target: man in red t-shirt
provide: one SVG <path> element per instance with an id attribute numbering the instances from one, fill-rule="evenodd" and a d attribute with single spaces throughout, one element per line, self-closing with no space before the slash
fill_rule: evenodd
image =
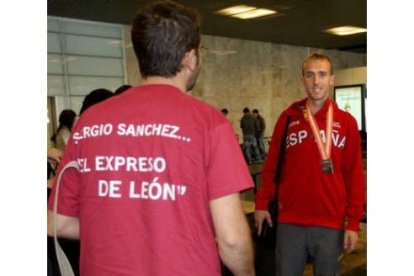
<path id="1" fill-rule="evenodd" d="M 142 84 L 90 108 L 82 115 L 76 124 L 61 162 L 58 175 L 62 174 L 58 199 L 58 235 L 69 238 L 81 238 L 80 270 L 82 275 L 221 275 L 221 261 L 236 275 L 254 275 L 252 245 L 249 228 L 239 200 L 239 192 L 253 187 L 253 182 L 229 121 L 215 108 L 184 93 L 194 87 L 200 68 L 200 27 L 197 13 L 173 2 L 155 2 L 137 12 L 132 27 L 132 41 L 143 79 Z M 48 232 L 53 235 L 52 210 L 57 183 L 48 204 Z M 66 164 L 76 164 L 78 169 L 63 170 Z"/>
<path id="2" fill-rule="evenodd" d="M 258 234 L 261 234 L 263 220 L 272 225 L 271 217 L 267 209 L 269 204 L 275 197 L 276 185 L 278 196 L 278 221 L 276 251 L 276 275 L 302 275 L 309 254 L 314 263 L 315 275 L 339 275 L 340 261 L 343 250 L 350 252 L 355 248 L 358 238 L 359 223 L 363 216 L 363 208 L 365 196 L 363 172 L 359 134 L 356 121 L 350 114 L 339 109 L 335 102 L 329 99 L 329 92 L 334 83 L 333 67 L 330 58 L 321 54 L 314 54 L 306 58 L 302 66 L 302 81 L 308 97 L 294 103 L 282 113 L 275 127 L 266 161 L 262 173 L 262 188 L 257 192 L 255 218 Z M 276 184 L 274 183 L 277 168 L 282 168 Z M 282 165 L 278 166 L 280 153 Z M 284 151 L 279 152 L 284 146 Z"/>

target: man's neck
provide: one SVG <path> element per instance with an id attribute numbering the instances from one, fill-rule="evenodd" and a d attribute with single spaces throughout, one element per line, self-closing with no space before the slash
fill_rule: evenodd
<path id="1" fill-rule="evenodd" d="M 163 77 L 157 76 L 149 76 L 151 77 L 144 78 L 141 83 L 141 85 L 152 85 L 156 84 L 161 85 L 169 85 L 173 86 L 177 88 L 183 92 L 186 92 L 186 85 L 176 77 L 170 78 Z"/>
<path id="2" fill-rule="evenodd" d="M 315 100 L 311 100 L 313 99 L 308 98 L 309 104 L 310 109 L 312 114 L 316 114 L 323 106 L 325 103 L 327 99 Z"/>

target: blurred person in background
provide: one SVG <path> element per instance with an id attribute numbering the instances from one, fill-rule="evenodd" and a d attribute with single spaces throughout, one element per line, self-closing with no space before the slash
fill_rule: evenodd
<path id="1" fill-rule="evenodd" d="M 54 144 L 54 147 L 59 150 L 63 151 L 68 141 L 73 125 L 75 122 L 77 115 L 72 109 L 66 109 L 62 111 L 61 112 L 59 116 L 59 125 L 56 132 L 55 132 L 51 138 L 51 140 Z"/>
<path id="2" fill-rule="evenodd" d="M 261 156 L 263 160 L 265 159 L 266 155 L 264 139 L 264 134 L 266 126 L 264 118 L 259 114 L 259 110 L 257 109 L 253 109 L 252 114 L 253 112 L 253 116 L 259 121 L 259 128 L 257 132 L 256 133 L 256 137 L 258 144 L 258 148 Z"/>
<path id="3" fill-rule="evenodd" d="M 98 89 L 93 90 L 85 96 L 84 100 L 83 100 L 79 115 L 83 114 L 88 108 L 105 100 L 115 95 L 114 94 L 113 92 L 107 89 L 102 88 L 98 88 Z"/>

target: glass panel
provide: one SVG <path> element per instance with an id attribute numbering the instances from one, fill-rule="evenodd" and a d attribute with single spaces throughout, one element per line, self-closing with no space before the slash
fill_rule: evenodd
<path id="1" fill-rule="evenodd" d="M 59 76 L 49 75 L 47 77 L 47 94 L 48 96 L 65 95 L 65 89 L 64 80 L 63 76 Z"/>
<path id="2" fill-rule="evenodd" d="M 84 96 L 96 89 L 100 88 L 104 88 L 113 91 L 123 84 L 124 82 L 122 77 L 118 78 L 106 77 L 73 77 L 73 76 L 69 78 L 70 92 L 70 96 L 79 95 Z"/>
<path id="3" fill-rule="evenodd" d="M 65 35 L 66 49 L 66 54 L 77 54 L 95 56 L 113 57 L 122 58 L 123 55 L 122 50 L 122 40 L 120 39 L 102 38 L 71 35 Z"/>
<path id="4" fill-rule="evenodd" d="M 61 112 L 65 109 L 73 109 L 76 113 L 77 111 L 70 106 L 70 98 L 66 96 L 58 96 L 56 97 L 55 98 L 56 113 L 57 119 L 56 117 L 57 122 L 58 122 L 58 118 Z M 60 123 L 56 123 L 58 124 Z"/>
<path id="5" fill-rule="evenodd" d="M 123 66 L 122 59 L 104 58 L 89 57 L 79 56 L 67 56 L 68 75 L 101 76 L 123 77 Z"/>
<path id="6" fill-rule="evenodd" d="M 58 74 L 62 75 L 64 74 L 62 60 L 61 62 L 61 57 L 60 55 L 48 54 L 48 58 L 47 69 L 48 74 Z"/>
<path id="7" fill-rule="evenodd" d="M 80 111 L 84 98 L 84 96 L 72 96 L 69 98 L 71 109 L 75 111 L 78 116 L 80 112 Z"/>
<path id="8" fill-rule="evenodd" d="M 47 30 L 50 31 L 59 32 L 59 24 L 58 19 L 54 17 L 49 17 L 48 15 Z"/>
<path id="9" fill-rule="evenodd" d="M 48 32 L 47 34 L 48 50 L 47 48 L 48 53 L 61 53 L 61 47 L 59 39 L 59 35 L 55 33 L 52 33 Z"/>
<path id="10" fill-rule="evenodd" d="M 110 24 L 99 22 L 88 21 L 80 20 L 68 20 L 61 18 L 60 21 L 62 25 L 62 32 L 74 34 L 81 34 L 85 35 L 98 36 L 114 38 L 122 38 L 122 25 Z"/>
<path id="11" fill-rule="evenodd" d="M 57 106 L 60 112 L 63 108 L 71 107 L 78 112 L 85 95 L 91 91 L 98 88 L 106 88 L 113 91 L 124 83 L 123 44 L 122 38 L 123 32 L 123 26 L 116 24 L 109 24 L 91 21 L 75 20 L 67 18 L 55 17 L 48 16 L 48 87 L 47 96 L 56 96 Z M 73 99 L 66 96 L 70 94 Z M 65 72 L 65 66 L 69 69 Z M 64 81 L 69 81 L 68 85 Z M 66 72 L 68 76 L 64 75 Z"/>

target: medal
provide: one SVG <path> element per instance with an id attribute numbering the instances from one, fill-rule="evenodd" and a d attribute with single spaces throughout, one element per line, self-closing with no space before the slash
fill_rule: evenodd
<path id="1" fill-rule="evenodd" d="M 324 159 L 326 160 L 322 160 L 322 170 L 324 174 L 333 174 L 333 164 L 332 159 Z"/>
<path id="2" fill-rule="evenodd" d="M 326 124 L 325 135 L 321 138 L 321 133 L 317 124 L 311 112 L 309 104 L 309 99 L 306 104 L 306 108 L 303 111 L 304 118 L 308 121 L 315 139 L 316 144 L 321 158 L 322 170 L 323 174 L 327 175 L 334 174 L 333 163 L 331 156 L 332 139 L 333 123 L 333 116 L 332 103 L 329 103 L 326 119 Z"/>

